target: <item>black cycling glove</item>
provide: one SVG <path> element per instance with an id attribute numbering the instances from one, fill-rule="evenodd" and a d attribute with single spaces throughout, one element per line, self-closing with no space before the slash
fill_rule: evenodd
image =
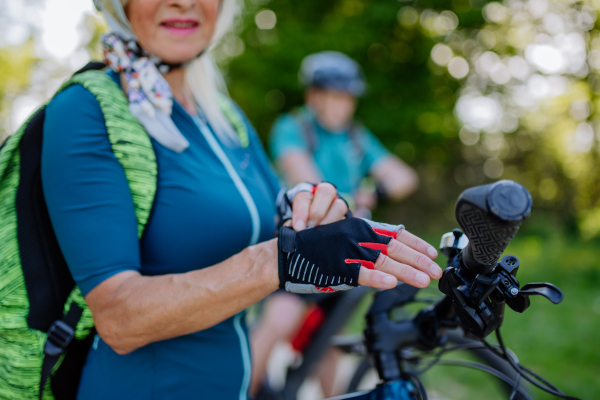
<path id="1" fill-rule="evenodd" d="M 318 293 L 345 290 L 358 286 L 358 276 L 361 265 L 367 268 L 374 269 L 374 264 L 382 250 L 387 255 L 387 245 L 392 238 L 396 238 L 398 233 L 404 226 L 379 223 L 364 219 L 350 217 L 337 222 L 308 229 L 298 232 L 284 226 L 279 233 L 279 275 L 281 288 L 294 293 Z"/>

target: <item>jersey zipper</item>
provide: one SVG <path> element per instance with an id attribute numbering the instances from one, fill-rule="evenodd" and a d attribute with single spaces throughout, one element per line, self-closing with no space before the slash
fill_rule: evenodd
<path id="1" fill-rule="evenodd" d="M 260 231 L 260 219 L 256 205 L 245 185 L 229 159 L 204 121 L 199 116 L 194 116 L 193 119 L 214 153 L 219 159 L 227 171 L 247 206 L 251 217 L 252 225 L 252 233 L 249 245 L 257 244 Z M 233 324 L 240 343 L 240 348 L 243 362 L 244 374 L 239 394 L 239 400 L 247 400 L 247 394 L 250 382 L 251 370 L 250 352 L 248 339 L 241 325 L 241 319 L 246 312 L 242 311 L 233 318 Z"/>
<path id="2" fill-rule="evenodd" d="M 258 211 L 255 203 L 247 188 L 225 153 L 208 127 L 206 123 L 197 116 L 194 116 L 193 119 L 214 153 L 219 159 L 227 171 L 243 199 L 249 211 L 252 223 L 252 233 L 249 245 L 255 245 L 258 241 L 260 230 L 260 220 Z"/>
<path id="3" fill-rule="evenodd" d="M 233 324 L 239 339 L 240 343 L 241 352 L 244 369 L 244 374 L 239 394 L 239 400 L 247 400 L 247 395 L 250 382 L 251 370 L 250 350 L 248 340 L 241 323 L 241 318 L 245 315 L 245 311 L 244 311 L 234 316 L 233 320 Z"/>

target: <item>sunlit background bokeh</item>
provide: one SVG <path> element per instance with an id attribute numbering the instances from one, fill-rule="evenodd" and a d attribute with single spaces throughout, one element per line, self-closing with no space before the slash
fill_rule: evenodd
<path id="1" fill-rule="evenodd" d="M 275 117 L 302 104 L 302 88 L 298 85 L 297 71 L 303 57 L 314 51 L 335 50 L 347 53 L 362 64 L 370 88 L 358 108 L 358 118 L 376 134 L 390 150 L 417 169 L 422 183 L 418 194 L 400 204 L 383 204 L 374 216 L 387 222 L 401 222 L 433 242 L 444 232 L 455 227 L 453 208 L 455 197 L 466 187 L 502 179 L 514 179 L 528 188 L 534 197 L 534 216 L 526 222 L 512 249 L 530 264 L 521 271 L 523 282 L 552 280 L 565 290 L 566 303 L 554 308 L 540 305 L 540 314 L 535 314 L 536 301 L 526 316 L 507 316 L 508 344 L 525 353 L 525 360 L 584 399 L 600 398 L 600 288 L 599 244 L 600 236 L 600 1 L 543 0 L 488 2 L 481 0 L 329 0 L 247 0 L 240 26 L 226 38 L 217 50 L 217 59 L 225 73 L 231 96 L 240 104 L 265 142 Z M 102 58 L 98 40 L 107 27 L 89 0 L 0 0 L 0 138 L 12 133 L 41 104 L 53 94 L 65 78 L 91 60 Z M 543 336 L 536 327 L 545 326 Z"/>
<path id="2" fill-rule="evenodd" d="M 248 0 L 243 25 L 220 46 L 217 59 L 227 72 L 232 96 L 242 105 L 264 140 L 276 114 L 299 105 L 302 94 L 295 75 L 300 61 L 306 53 L 327 48 L 344 51 L 363 63 L 371 89 L 358 114 L 401 158 L 421 169 L 427 180 L 442 181 L 440 189 L 456 194 L 447 185 L 463 187 L 501 178 L 516 179 L 531 191 L 538 206 L 562 211 L 561 220 L 587 239 L 600 235 L 600 170 L 596 161 L 600 147 L 600 119 L 597 114 L 600 85 L 600 32 L 596 24 L 599 2 L 547 1 L 543 0 L 492 2 L 457 0 L 450 2 L 370 2 L 355 0 L 337 1 L 326 7 L 305 5 L 306 17 L 291 14 L 290 2 Z M 46 0 L 0 1 L 0 127 L 3 135 L 13 133 L 29 114 L 53 94 L 65 77 L 101 54 L 97 40 L 106 27 L 90 1 Z M 340 33 L 324 40 L 301 35 L 302 22 L 312 35 Z M 438 194 L 440 201 L 447 202 L 449 196 Z M 368 23 L 380 23 L 372 30 Z M 446 206 L 445 218 L 452 218 Z M 385 15 L 369 16 L 372 11 Z"/>

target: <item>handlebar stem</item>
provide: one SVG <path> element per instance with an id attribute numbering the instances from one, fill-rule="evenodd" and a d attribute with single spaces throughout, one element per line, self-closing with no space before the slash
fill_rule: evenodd
<path id="1" fill-rule="evenodd" d="M 402 374 L 402 369 L 399 357 L 397 352 L 401 348 L 418 342 L 418 332 L 413 321 L 409 321 L 395 322 L 391 321 L 387 312 L 381 312 L 376 314 L 369 314 L 367 317 L 367 327 L 365 331 L 365 343 L 370 354 L 373 355 L 375 366 L 381 379 L 385 382 L 393 381 L 400 378 Z"/>

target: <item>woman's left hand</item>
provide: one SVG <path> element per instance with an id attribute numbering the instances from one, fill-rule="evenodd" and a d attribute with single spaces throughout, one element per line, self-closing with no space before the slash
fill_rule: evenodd
<path id="1" fill-rule="evenodd" d="M 325 182 L 317 184 L 314 194 L 306 191 L 300 192 L 294 196 L 292 208 L 292 217 L 291 224 L 294 230 L 299 231 L 309 227 L 331 223 L 343 219 L 348 211 L 348 207 L 345 201 L 338 197 L 336 188 L 332 184 Z M 286 225 L 290 224 L 289 220 Z"/>

